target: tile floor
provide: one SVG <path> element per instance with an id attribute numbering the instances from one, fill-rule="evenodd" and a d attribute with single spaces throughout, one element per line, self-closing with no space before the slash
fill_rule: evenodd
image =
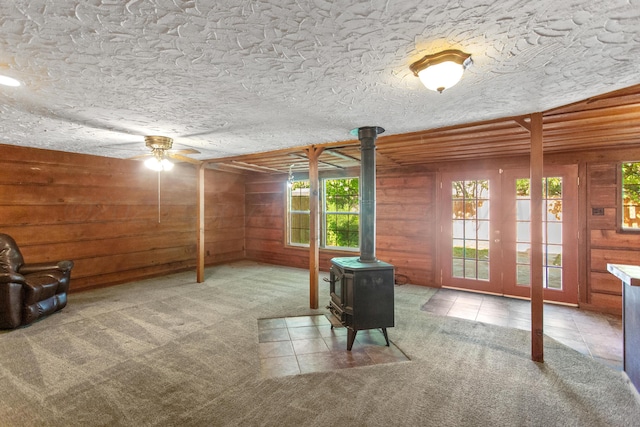
<path id="1" fill-rule="evenodd" d="M 620 316 L 590 312 L 576 308 L 552 304 L 544 304 L 544 334 L 590 357 L 616 369 L 622 369 L 623 350 L 622 321 Z M 529 301 L 498 296 L 473 293 L 449 289 L 439 289 L 431 299 L 421 309 L 434 314 L 461 318 L 508 327 L 530 330 L 530 305 Z"/>
<path id="2" fill-rule="evenodd" d="M 347 329 L 342 327 L 332 329 L 331 324 L 324 315 L 262 319 L 258 320 L 259 355 L 261 364 L 261 377 L 268 378 L 339 369 L 385 363 L 401 362 L 410 360 L 392 343 L 387 347 L 381 330 L 370 330 L 358 331 L 351 351 L 346 351 L 347 339 Z"/>
<path id="3" fill-rule="evenodd" d="M 328 319 L 323 315 L 258 319 L 259 353 L 261 365 L 261 377 L 268 378 L 386 363 L 402 362 L 410 360 L 392 343 L 387 347 L 381 330 L 358 331 L 352 350 L 346 352 L 347 328 L 332 328 Z M 561 305 L 544 304 L 544 334 L 600 362 L 616 369 L 622 369 L 622 319 L 618 316 L 591 312 Z M 530 330 L 530 303 L 524 300 L 440 288 L 431 299 L 422 306 L 422 310 L 433 314 L 467 319 L 502 326 Z"/>

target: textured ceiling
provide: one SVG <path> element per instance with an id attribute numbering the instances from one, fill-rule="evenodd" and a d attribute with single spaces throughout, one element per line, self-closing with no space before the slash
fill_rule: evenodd
<path id="1" fill-rule="evenodd" d="M 541 111 L 610 91 L 640 83 L 640 0 L 456 0 L 435 5 L 409 0 L 330 1 L 318 0 L 217 1 L 139 0 L 4 0 L 0 6 L 0 72 L 23 81 L 21 88 L 0 87 L 0 143 L 126 158 L 146 151 L 143 135 L 173 136 L 177 148 L 192 147 L 202 152 L 191 157 L 208 159 L 352 139 L 351 128 L 372 125 L 383 126 L 390 135 Z M 446 48 L 457 48 L 471 54 L 474 62 L 458 85 L 440 94 L 426 90 L 409 70 L 409 64 L 423 56 Z"/>

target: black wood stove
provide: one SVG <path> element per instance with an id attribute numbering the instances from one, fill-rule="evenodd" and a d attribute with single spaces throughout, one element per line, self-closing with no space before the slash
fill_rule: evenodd
<path id="1" fill-rule="evenodd" d="M 347 350 L 351 350 L 358 330 L 381 329 L 388 346 L 389 342 L 386 328 L 394 326 L 394 266 L 375 258 L 375 214 L 376 204 L 375 200 L 376 186 L 375 143 L 378 134 L 385 131 L 379 127 L 363 127 L 358 129 L 358 137 L 361 142 L 360 211 L 360 257 L 335 258 L 331 259 L 330 278 L 330 301 L 329 308 L 335 321 L 348 328 Z"/>

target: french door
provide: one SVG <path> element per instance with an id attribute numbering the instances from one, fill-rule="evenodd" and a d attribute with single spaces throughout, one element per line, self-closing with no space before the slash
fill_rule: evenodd
<path id="1" fill-rule="evenodd" d="M 528 168 L 496 171 L 443 173 L 440 197 L 441 217 L 439 246 L 441 282 L 443 286 L 520 297 L 530 297 L 530 254 L 532 249 L 530 239 L 530 208 L 529 173 Z M 545 300 L 576 304 L 578 299 L 577 290 L 577 168 L 572 166 L 546 168 L 543 180 L 543 283 Z"/>

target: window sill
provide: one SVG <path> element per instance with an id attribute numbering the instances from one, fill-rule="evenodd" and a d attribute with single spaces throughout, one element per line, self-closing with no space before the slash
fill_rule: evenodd
<path id="1" fill-rule="evenodd" d="M 359 248 L 352 248 L 354 249 L 346 248 L 328 248 L 320 247 L 319 252 L 339 255 L 343 254 L 351 256 L 360 254 Z M 303 250 L 307 252 L 309 251 L 309 246 L 295 245 L 285 245 L 286 248 L 297 250 Z"/>

